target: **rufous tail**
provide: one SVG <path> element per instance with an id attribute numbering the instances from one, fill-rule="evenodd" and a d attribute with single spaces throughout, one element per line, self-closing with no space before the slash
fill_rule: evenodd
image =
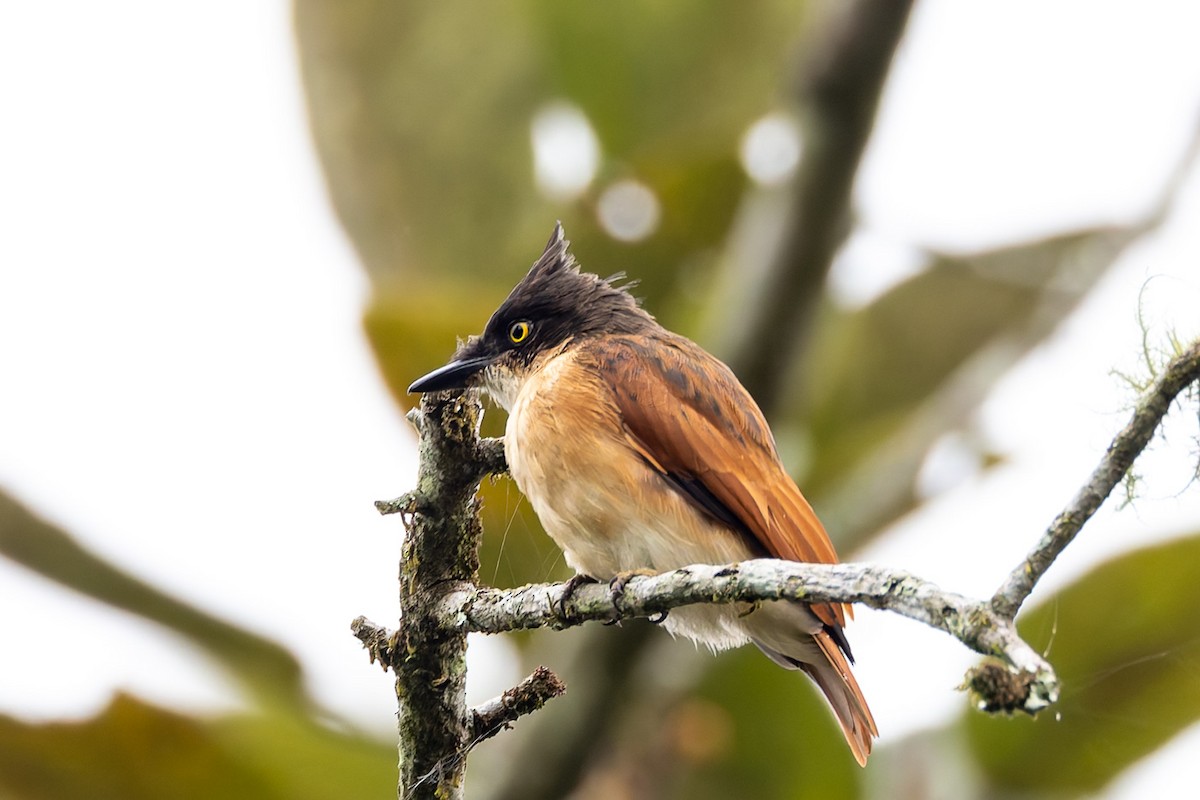
<path id="1" fill-rule="evenodd" d="M 833 709 L 849 746 L 860 766 L 865 766 L 867 758 L 871 751 L 873 738 L 878 736 L 877 727 L 860 688 L 851 671 L 845 656 L 825 630 L 812 635 L 827 659 L 826 663 L 803 663 L 799 666 L 809 675 L 823 692 Z"/>

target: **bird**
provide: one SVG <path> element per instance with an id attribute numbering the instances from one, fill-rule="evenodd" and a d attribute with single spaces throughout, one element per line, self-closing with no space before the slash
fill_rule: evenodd
<path id="1" fill-rule="evenodd" d="M 461 342 L 450 362 L 413 382 L 410 393 L 480 388 L 508 412 L 503 445 L 510 474 L 575 573 L 577 579 L 618 581 L 634 573 L 664 572 L 693 564 L 727 564 L 760 557 L 836 564 L 837 554 L 820 520 L 784 467 L 762 411 L 728 366 L 687 338 L 666 329 L 632 295 L 622 273 L 607 278 L 581 271 L 559 222 L 538 259 L 490 317 L 481 334 Z M 777 665 L 806 673 L 824 693 L 856 761 L 864 766 L 879 730 L 850 667 L 854 657 L 842 628 L 851 614 L 850 605 L 782 600 L 751 604 L 699 604 L 673 609 L 661 623 L 667 630 L 720 651 L 752 642 Z"/>

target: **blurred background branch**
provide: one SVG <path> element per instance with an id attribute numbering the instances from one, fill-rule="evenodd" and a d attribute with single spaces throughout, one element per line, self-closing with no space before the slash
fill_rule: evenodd
<path id="1" fill-rule="evenodd" d="M 908 0 L 857 0 L 833 6 L 814 32 L 797 42 L 793 58 L 798 63 L 789 100 L 798 120 L 804 156 L 787 192 L 781 227 L 768 232 L 762 267 L 754 267 L 752 254 L 740 253 L 726 259 L 727 283 L 741 283 L 752 295 L 750 303 L 731 307 L 727 296 L 714 297 L 712 316 L 726 326 L 727 335 L 713 344 L 750 390 L 768 416 L 778 416 L 786 399 L 787 382 L 805 353 L 829 268 L 851 228 L 851 189 L 874 122 L 877 106 L 896 49 L 901 39 L 913 4 Z"/>
<path id="2" fill-rule="evenodd" d="M 285 648 L 186 603 L 116 567 L 88 550 L 64 531 L 38 517 L 0 491 L 0 554 L 27 568 L 108 605 L 137 614 L 186 637 L 235 677 L 255 698 L 277 709 L 304 718 L 314 710 L 302 683 L 299 662 Z M 62 643 L 69 652 L 69 640 Z"/>

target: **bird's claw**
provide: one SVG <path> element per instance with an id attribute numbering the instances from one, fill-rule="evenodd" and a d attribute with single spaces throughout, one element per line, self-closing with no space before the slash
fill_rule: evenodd
<path id="1" fill-rule="evenodd" d="M 613 576 L 609 582 L 610 598 L 615 608 L 619 611 L 623 610 L 620 600 L 628 584 L 633 578 L 641 576 L 653 576 L 657 574 L 655 571 L 647 569 L 634 569 L 620 572 Z"/>
<path id="2" fill-rule="evenodd" d="M 578 589 L 581 585 L 599 583 L 598 579 L 588 575 L 577 573 L 565 582 L 562 592 L 557 602 L 557 609 L 558 615 L 561 619 L 565 620 L 569 619 L 566 609 L 566 604 Z"/>

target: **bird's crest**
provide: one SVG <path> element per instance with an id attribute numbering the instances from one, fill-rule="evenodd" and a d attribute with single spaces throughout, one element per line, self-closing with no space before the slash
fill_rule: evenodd
<path id="1" fill-rule="evenodd" d="M 628 291 L 634 283 L 620 283 L 625 273 L 618 273 L 606 279 L 592 273 L 582 272 L 571 251 L 561 223 L 556 224 L 543 252 L 497 310 L 494 319 L 505 320 L 524 315 L 532 319 L 556 319 L 568 324 L 571 333 L 578 335 L 599 332 L 625 332 L 652 322 L 653 318 L 639 306 L 637 299 Z"/>

